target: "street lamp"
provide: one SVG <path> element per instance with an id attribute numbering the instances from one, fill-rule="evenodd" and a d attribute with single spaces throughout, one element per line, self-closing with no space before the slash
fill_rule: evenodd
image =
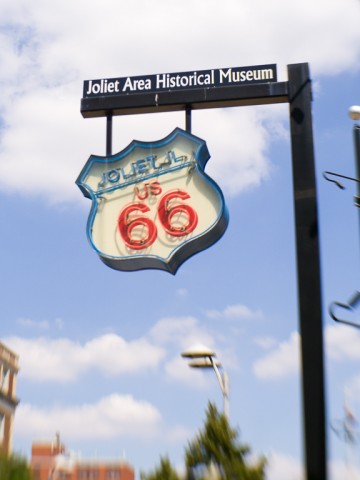
<path id="1" fill-rule="evenodd" d="M 354 199 L 355 199 L 355 206 L 360 207 L 360 123 L 354 123 L 353 130 L 353 134 L 355 154 L 356 178 L 351 177 L 340 174 L 334 172 L 326 171 L 322 173 L 325 179 L 337 185 L 341 189 L 345 188 L 343 184 L 336 180 L 331 177 L 336 177 L 343 178 L 347 180 L 355 181 L 358 185 L 357 194 Z M 353 106 L 349 108 L 348 113 L 351 119 L 355 122 L 360 121 L 360 106 Z"/>
<path id="2" fill-rule="evenodd" d="M 359 123 L 354 123 L 353 130 L 354 146 L 355 154 L 356 170 L 358 189 L 357 188 L 358 194 L 355 198 L 355 205 L 360 207 L 360 182 L 359 184 L 360 176 L 360 127 Z M 356 121 L 360 120 L 360 106 L 353 106 L 349 108 L 349 115 L 352 120 Z"/>
<path id="3" fill-rule="evenodd" d="M 343 178 L 357 182 L 357 195 L 354 196 L 354 204 L 356 207 L 360 207 L 360 125 L 358 122 L 360 119 L 360 106 L 351 106 L 348 111 L 350 118 L 355 122 L 353 128 L 353 133 L 355 157 L 356 178 L 349 177 L 331 172 L 324 172 L 324 177 L 328 180 L 335 183 L 339 188 L 344 189 L 344 186 L 337 181 L 327 177 L 330 175 Z M 337 302 L 332 302 L 329 308 L 329 313 L 333 320 L 359 328 L 360 328 L 360 323 L 342 319 L 335 315 L 335 310 L 339 308 L 352 312 L 360 303 L 360 291 L 356 290 L 355 292 L 347 303 Z"/>
<path id="4" fill-rule="evenodd" d="M 216 353 L 207 347 L 201 344 L 196 344 L 180 354 L 184 358 L 192 359 L 188 364 L 191 368 L 213 368 L 219 383 L 223 397 L 223 411 L 226 418 L 229 418 L 229 381 L 228 376 L 223 369 L 220 372 L 221 364 L 216 358 Z"/>

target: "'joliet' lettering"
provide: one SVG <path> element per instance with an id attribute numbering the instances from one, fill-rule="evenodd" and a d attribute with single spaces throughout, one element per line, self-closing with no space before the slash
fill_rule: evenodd
<path id="1" fill-rule="evenodd" d="M 186 156 L 182 156 L 176 157 L 175 152 L 171 149 L 161 160 L 155 155 L 150 155 L 144 158 L 141 158 L 129 164 L 126 168 L 120 167 L 111 169 L 103 172 L 98 187 L 101 188 L 105 187 L 110 184 L 111 185 L 117 184 L 136 179 L 137 177 L 153 173 L 173 166 L 182 162 L 186 162 L 187 158 Z"/>
<path id="2" fill-rule="evenodd" d="M 89 81 L 88 90 L 85 95 L 96 94 L 115 93 L 120 92 L 120 84 L 119 80 L 111 81 L 109 81 L 105 79 L 106 80 L 101 80 L 97 82 L 91 80 Z"/>

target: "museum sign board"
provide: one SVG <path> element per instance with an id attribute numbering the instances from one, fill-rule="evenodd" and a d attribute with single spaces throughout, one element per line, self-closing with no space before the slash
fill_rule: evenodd
<path id="1" fill-rule="evenodd" d="M 157 92 L 172 90 L 173 91 L 187 89 L 208 88 L 272 82 L 277 82 L 277 72 L 275 63 L 267 65 L 225 68 L 175 73 L 165 73 L 153 75 L 103 79 L 91 80 L 84 81 L 83 94 L 83 98 L 89 98 L 107 96 L 114 96 L 130 94 Z"/>

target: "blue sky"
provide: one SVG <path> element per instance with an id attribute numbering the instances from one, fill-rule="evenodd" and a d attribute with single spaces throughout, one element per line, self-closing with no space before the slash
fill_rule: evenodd
<path id="1" fill-rule="evenodd" d="M 331 422 L 343 417 L 344 399 L 356 416 L 360 414 L 360 331 L 333 322 L 326 311 L 332 300 L 346 301 L 359 286 L 359 212 L 353 205 L 356 184 L 347 181 L 344 192 L 322 178 L 324 169 L 355 176 L 352 122 L 347 114 L 349 106 L 359 104 L 360 8 L 359 0 L 305 2 L 225 0 L 126 2 L 110 0 L 49 3 L 41 0 L 9 2 L 1 2 L 0 49 L 0 198 L 1 240 L 0 261 L 2 273 L 0 339 L 20 354 L 19 399 L 14 430 L 14 449 L 29 456 L 32 441 L 54 439 L 57 430 L 70 450 L 83 457 L 126 457 L 136 470 L 150 470 L 165 453 L 181 470 L 184 448 L 201 426 L 209 399 L 222 408 L 221 393 L 214 374 L 190 369 L 179 353 L 198 341 L 214 349 L 230 377 L 230 420 L 256 454 L 265 453 L 269 457 L 268 480 L 301 479 L 302 444 L 297 305 L 290 144 L 287 105 L 236 108 L 193 112 L 193 133 L 206 141 L 211 157 L 205 169 L 224 191 L 230 215 L 229 228 L 218 243 L 186 261 L 174 276 L 161 271 L 119 272 L 104 266 L 86 239 L 86 224 L 91 205 L 74 183 L 89 155 L 105 155 L 105 119 L 83 119 L 80 114 L 83 80 L 277 63 L 279 81 L 286 80 L 286 64 L 309 62 L 313 83 L 313 117 L 319 208 L 324 321 L 329 469 L 333 480 L 345 477 L 345 446 L 330 429 Z M 184 113 L 117 117 L 114 121 L 114 153 L 123 149 L 133 140 L 160 140 L 178 126 L 184 129 Z M 353 452 L 352 475 L 360 477 L 359 455 Z"/>

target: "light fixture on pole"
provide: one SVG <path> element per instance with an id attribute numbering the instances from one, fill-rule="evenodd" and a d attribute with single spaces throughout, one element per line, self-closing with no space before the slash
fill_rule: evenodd
<path id="1" fill-rule="evenodd" d="M 354 149 L 355 155 L 356 178 L 349 177 L 331 172 L 325 172 L 324 177 L 328 180 L 333 182 L 343 190 L 344 186 L 338 182 L 328 177 L 327 175 L 332 175 L 355 181 L 357 184 L 357 195 L 354 196 L 354 204 L 356 207 L 360 207 L 360 125 L 358 122 L 360 119 L 360 106 L 350 106 L 348 113 L 351 119 L 355 122 L 353 128 Z M 353 312 L 354 309 L 359 306 L 360 300 L 360 291 L 356 290 L 347 303 L 341 302 L 332 302 L 329 308 L 329 312 L 332 319 L 338 322 L 353 326 L 353 327 L 360 328 L 360 322 L 339 318 L 337 312 L 335 315 L 335 311 L 340 308 L 344 311 L 348 311 Z"/>
<path id="2" fill-rule="evenodd" d="M 216 358 L 216 353 L 207 347 L 201 344 L 196 344 L 180 354 L 184 358 L 192 359 L 188 365 L 193 368 L 211 368 L 214 370 L 220 386 L 223 398 L 223 411 L 226 418 L 229 418 L 229 381 L 228 376 L 222 368 L 221 364 Z"/>
<path id="3" fill-rule="evenodd" d="M 348 176 L 333 172 L 328 171 L 322 172 L 325 179 L 333 183 L 343 190 L 345 188 L 343 184 L 333 178 L 334 177 L 342 178 L 348 180 L 355 181 L 358 185 L 357 194 L 354 198 L 354 206 L 360 207 L 360 123 L 354 123 L 353 130 L 354 148 L 355 152 L 355 156 L 356 178 Z M 348 112 L 349 116 L 352 120 L 356 122 L 360 120 L 360 106 L 351 106 Z"/>
<path id="4" fill-rule="evenodd" d="M 356 173 L 358 182 L 357 183 L 358 187 L 357 192 L 357 196 L 355 196 L 355 205 L 360 207 L 360 182 L 359 184 L 360 176 L 360 127 L 359 123 L 355 123 L 353 127 L 354 149 L 355 155 Z M 353 106 L 349 108 L 349 114 L 350 118 L 356 122 L 360 120 L 360 106 Z"/>

